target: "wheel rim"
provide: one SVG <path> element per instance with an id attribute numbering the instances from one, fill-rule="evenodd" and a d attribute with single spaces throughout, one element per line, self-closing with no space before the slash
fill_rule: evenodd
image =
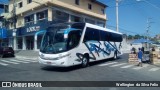
<path id="1" fill-rule="evenodd" d="M 87 58 L 83 58 L 83 62 L 82 62 L 85 67 L 87 64 Z"/>

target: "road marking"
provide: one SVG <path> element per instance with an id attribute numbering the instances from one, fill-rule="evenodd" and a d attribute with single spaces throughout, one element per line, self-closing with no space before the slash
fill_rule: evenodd
<path id="1" fill-rule="evenodd" d="M 143 64 L 141 68 L 140 66 L 138 67 L 132 68 L 135 70 L 139 70 L 148 66 L 150 66 L 148 64 L 144 64 L 144 66 Z"/>
<path id="2" fill-rule="evenodd" d="M 20 59 L 22 60 L 17 59 L 20 61 L 32 62 L 39 62 L 37 60 L 27 59 Z"/>
<path id="3" fill-rule="evenodd" d="M 0 62 L 0 65 L 7 66 L 8 64 Z"/>
<path id="4" fill-rule="evenodd" d="M 24 61 L 34 62 L 38 62 L 38 60 L 28 59 L 24 59 Z"/>
<path id="5" fill-rule="evenodd" d="M 111 67 L 115 67 L 120 66 L 128 63 L 121 63 L 119 64 L 118 64 L 110 66 Z"/>
<path id="6" fill-rule="evenodd" d="M 0 60 L 7 63 L 16 64 L 20 64 L 18 63 L 5 60 Z"/>
<path id="7" fill-rule="evenodd" d="M 133 66 L 135 65 L 129 65 L 121 67 L 122 68 L 128 68 Z"/>
<path id="8" fill-rule="evenodd" d="M 160 69 L 160 68 L 153 68 L 148 71 L 156 71 Z"/>
<path id="9" fill-rule="evenodd" d="M 109 62 L 111 63 L 107 63 L 99 65 L 97 66 L 105 66 L 118 63 L 119 62 Z"/>
<path id="10" fill-rule="evenodd" d="M 11 61 L 21 63 L 29 63 L 31 62 L 22 61 L 11 59 L 13 60 L 9 60 Z"/>
<path id="11" fill-rule="evenodd" d="M 27 61 L 38 62 L 38 60 L 32 59 L 24 59 Z"/>
<path id="12" fill-rule="evenodd" d="M 34 59 L 24 58 L 17 58 L 15 59 L 22 60 L 28 60 L 33 61 L 37 61 L 39 60 L 32 58 Z"/>
<path id="13" fill-rule="evenodd" d="M 28 59 L 37 60 L 38 58 L 33 57 L 35 58 L 30 58 L 18 56 L 17 56 L 14 58 L 21 59 Z"/>

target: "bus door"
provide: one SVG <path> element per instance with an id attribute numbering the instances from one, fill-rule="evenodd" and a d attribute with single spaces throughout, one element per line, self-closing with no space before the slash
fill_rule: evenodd
<path id="1" fill-rule="evenodd" d="M 74 60 L 73 63 L 76 59 L 77 60 L 78 57 L 77 57 L 76 53 L 78 53 L 78 48 L 77 48 L 79 44 L 81 35 L 81 31 L 80 30 L 76 30 L 74 31 L 70 31 L 68 35 L 68 40 L 67 45 L 68 49 L 72 51 L 73 52 L 70 52 L 74 54 L 71 54 L 71 58 L 73 58 L 70 60 Z"/>

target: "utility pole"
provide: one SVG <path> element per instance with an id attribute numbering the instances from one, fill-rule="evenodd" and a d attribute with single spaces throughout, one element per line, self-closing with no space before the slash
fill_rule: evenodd
<path id="1" fill-rule="evenodd" d="M 118 11 L 119 13 L 118 8 L 119 4 L 118 6 L 119 0 L 116 0 L 116 31 L 119 32 L 119 18 L 118 13 L 119 15 Z"/>
<path id="2" fill-rule="evenodd" d="M 151 25 L 151 23 L 150 19 L 151 19 L 153 18 L 149 18 L 147 19 L 147 23 L 146 36 L 148 40 L 149 38 L 149 33 Z"/>
<path id="3" fill-rule="evenodd" d="M 16 13 L 16 0 L 14 0 L 13 3 L 13 18 L 12 16 L 13 20 L 14 27 L 13 32 L 13 46 L 14 50 L 18 49 L 16 47 L 16 41 L 17 43 L 16 38 L 16 30 L 17 32 L 16 25 L 17 20 Z"/>

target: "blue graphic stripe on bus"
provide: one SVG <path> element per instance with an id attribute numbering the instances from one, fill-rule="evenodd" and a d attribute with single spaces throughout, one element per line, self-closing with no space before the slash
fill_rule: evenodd
<path id="1" fill-rule="evenodd" d="M 101 47 L 102 46 L 100 42 L 99 45 L 93 44 L 95 43 L 87 42 L 90 44 L 88 46 L 90 51 L 93 52 L 97 53 L 98 57 L 100 52 L 101 54 L 102 52 L 103 56 L 108 55 L 109 56 L 113 50 L 114 51 L 116 50 L 112 47 L 113 46 L 109 44 L 111 43 L 104 42 L 104 44 L 105 48 L 101 48 Z M 97 42 L 98 42 L 98 41 L 97 40 Z"/>
<path id="2" fill-rule="evenodd" d="M 81 29 L 71 28 L 69 28 L 65 30 L 64 33 L 65 34 L 69 34 L 70 31 L 74 31 L 79 30 Z"/>
<path id="3" fill-rule="evenodd" d="M 100 43 L 101 44 L 99 41 L 91 40 L 86 42 L 91 43 Z"/>
<path id="4" fill-rule="evenodd" d="M 108 43 L 120 54 L 121 53 L 117 48 L 116 44 L 114 45 L 112 45 L 109 41 Z M 121 44 L 121 43 L 120 42 L 120 44 Z M 120 49 L 120 48 L 119 47 L 119 49 Z"/>

